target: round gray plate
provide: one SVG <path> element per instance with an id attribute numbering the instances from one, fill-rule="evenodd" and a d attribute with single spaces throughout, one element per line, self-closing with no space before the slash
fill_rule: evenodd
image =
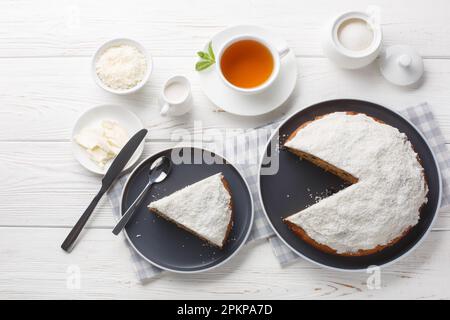
<path id="1" fill-rule="evenodd" d="M 127 237 L 134 248 L 144 259 L 161 268 L 176 272 L 199 272 L 218 266 L 231 258 L 245 242 L 251 229 L 253 218 L 253 206 L 251 194 L 245 181 L 236 168 L 227 162 L 221 157 L 208 151 L 196 148 L 187 147 L 171 149 L 160 152 L 146 159 L 133 171 L 128 179 L 123 191 L 121 206 L 123 214 L 144 187 L 148 180 L 148 171 L 154 160 L 163 155 L 172 159 L 172 151 L 182 154 L 188 154 L 192 164 L 174 164 L 170 175 L 162 182 L 153 186 L 145 198 L 132 219 L 125 228 Z M 201 180 L 221 171 L 231 187 L 233 206 L 233 226 L 227 242 L 223 249 L 212 247 L 192 234 L 161 218 L 152 213 L 147 209 L 147 205 L 151 202 L 166 196 L 186 186 Z M 208 156 L 214 156 L 223 160 L 223 164 L 207 164 L 203 161 L 205 153 Z M 194 154 L 200 155 L 200 164 L 194 164 Z"/>
<path id="2" fill-rule="evenodd" d="M 337 111 L 350 111 L 361 112 L 379 119 L 405 133 L 419 156 L 423 165 L 429 189 L 427 204 L 422 208 L 419 222 L 408 234 L 395 244 L 377 253 L 359 257 L 347 257 L 322 252 L 305 242 L 290 231 L 282 219 L 315 203 L 314 196 L 325 196 L 345 188 L 346 184 L 340 179 L 334 175 L 326 172 L 307 161 L 302 161 L 295 155 L 281 148 L 279 155 L 279 171 L 273 175 L 260 175 L 260 193 L 266 214 L 275 231 L 287 245 L 300 255 L 318 264 L 338 269 L 351 270 L 361 270 L 373 265 L 379 266 L 392 262 L 407 253 L 416 246 L 429 230 L 439 208 L 441 188 L 440 174 L 433 154 L 425 140 L 412 124 L 396 113 L 384 107 L 365 101 L 343 99 L 323 102 L 309 107 L 295 114 L 282 124 L 279 130 L 280 141 L 271 140 L 267 147 L 267 153 L 271 148 L 271 144 L 275 143 L 281 146 L 286 138 L 300 125 L 318 116 Z M 262 163 L 268 161 L 266 154 Z"/>

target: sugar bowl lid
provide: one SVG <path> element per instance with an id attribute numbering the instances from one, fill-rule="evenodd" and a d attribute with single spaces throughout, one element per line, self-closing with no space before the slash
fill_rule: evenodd
<path id="1" fill-rule="evenodd" d="M 379 57 L 379 67 L 382 74 L 388 81 L 396 85 L 402 86 L 406 86 L 414 84 L 422 77 L 424 70 L 423 59 L 413 48 L 403 45 L 395 45 L 388 47 L 382 51 Z"/>

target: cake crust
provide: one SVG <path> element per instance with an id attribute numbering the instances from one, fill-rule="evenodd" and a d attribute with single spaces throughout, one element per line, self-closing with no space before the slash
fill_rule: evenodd
<path id="1" fill-rule="evenodd" d="M 411 226 L 399 236 L 386 245 L 379 245 L 371 249 L 363 250 L 359 250 L 355 252 L 349 252 L 339 253 L 334 249 L 326 245 L 319 243 L 310 237 L 308 235 L 300 226 L 296 225 L 285 219 L 283 219 L 283 222 L 286 223 L 290 230 L 297 236 L 312 246 L 326 253 L 328 253 L 343 256 L 364 256 L 376 253 L 388 247 L 393 245 L 403 238 L 403 237 L 410 232 Z"/>

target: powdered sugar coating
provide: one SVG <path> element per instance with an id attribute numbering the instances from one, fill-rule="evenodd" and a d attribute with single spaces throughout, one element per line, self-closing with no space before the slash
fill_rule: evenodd
<path id="1" fill-rule="evenodd" d="M 222 173 L 218 173 L 179 190 L 170 195 L 149 204 L 148 208 L 156 210 L 168 218 L 190 230 L 207 240 L 221 247 L 226 236 L 232 213 L 230 206 L 231 198 L 230 194 L 222 182 L 223 177 Z"/>
<path id="2" fill-rule="evenodd" d="M 387 245 L 417 223 L 419 219 L 421 206 L 426 203 L 428 190 L 422 168 L 412 147 L 405 134 L 400 132 L 394 127 L 380 123 L 364 114 L 349 115 L 344 112 L 336 112 L 325 116 L 312 122 L 297 132 L 295 136 L 285 144 L 286 147 L 311 154 L 356 177 L 358 182 L 343 190 L 287 218 L 287 220 L 301 227 L 312 239 L 333 249 L 340 253 L 346 253 L 372 249 L 379 245 Z"/>

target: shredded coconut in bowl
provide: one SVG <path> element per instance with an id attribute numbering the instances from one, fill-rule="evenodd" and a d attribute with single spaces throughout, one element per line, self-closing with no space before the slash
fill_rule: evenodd
<path id="1" fill-rule="evenodd" d="M 134 87 L 144 80 L 147 69 L 147 63 L 145 55 L 137 48 L 135 46 L 122 44 L 124 45 L 113 46 L 105 50 L 97 60 L 95 65 L 96 73 L 102 82 L 108 87 L 115 90 L 121 90 L 125 91 Z"/>

